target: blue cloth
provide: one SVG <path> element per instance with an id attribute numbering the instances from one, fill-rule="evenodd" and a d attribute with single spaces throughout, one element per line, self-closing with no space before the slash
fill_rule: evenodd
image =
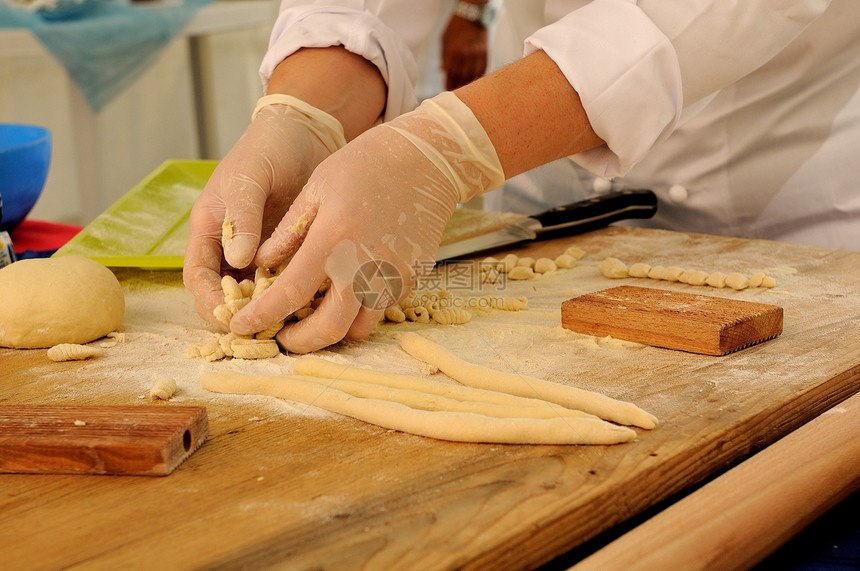
<path id="1" fill-rule="evenodd" d="M 0 0 L 0 28 L 26 28 L 31 30 L 54 56 L 58 59 L 81 90 L 94 111 L 98 111 L 140 75 L 156 58 L 169 41 L 175 37 L 199 9 L 209 4 L 212 0 L 185 0 L 172 4 L 154 2 L 137 6 L 99 0 L 94 0 L 78 13 L 70 13 L 64 19 L 50 19 L 38 13 L 11 6 Z"/>

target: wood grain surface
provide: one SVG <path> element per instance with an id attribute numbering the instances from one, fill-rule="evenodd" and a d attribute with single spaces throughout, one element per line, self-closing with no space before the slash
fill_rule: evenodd
<path id="1" fill-rule="evenodd" d="M 168 475 L 203 443 L 208 433 L 208 421 L 205 408 L 181 406 L 163 407 L 153 410 L 135 406 L 0 404 L 0 472 L 39 474 L 77 474 Z"/>
<path id="2" fill-rule="evenodd" d="M 167 478 L 0 474 L 0 557 L 9 568 L 208 568 L 443 569 L 532 569 L 760 450 L 860 390 L 860 253 L 826 250 L 789 244 L 613 227 L 566 240 L 535 243 L 513 251 L 521 255 L 553 257 L 572 244 L 588 252 L 575 268 L 550 279 L 516 286 L 530 295 L 529 310 L 509 316 L 506 326 L 483 332 L 479 316 L 459 329 L 421 329 L 466 359 L 490 360 L 482 342 L 520 344 L 521 349 L 499 355 L 528 373 L 541 374 L 631 401 L 660 418 L 662 424 L 652 431 L 640 430 L 637 441 L 615 446 L 534 446 L 467 444 L 438 441 L 383 429 L 336 415 L 274 412 L 270 400 L 230 398 L 194 393 L 180 404 L 207 406 L 211 426 L 210 439 Z M 713 271 L 749 271 L 777 267 L 777 287 L 771 292 L 715 292 L 726 297 L 773 303 L 785 309 L 784 331 L 778 338 L 719 358 L 580 336 L 560 328 L 560 304 L 574 295 L 620 284 L 600 276 L 596 265 L 607 256 Z M 123 361 L 121 349 L 113 353 L 116 372 L 102 373 L 97 362 L 46 364 L 44 351 L 0 350 L 0 404 L 38 403 L 174 405 L 143 403 L 133 376 L 149 366 L 179 364 L 187 341 L 206 325 L 176 321 L 174 338 L 166 340 L 149 332 L 146 322 L 178 320 L 176 307 L 155 304 L 131 311 L 140 344 L 152 337 L 158 357 L 149 363 Z M 372 344 L 378 368 L 406 359 L 396 348 L 396 327 L 388 325 L 367 341 L 343 343 L 331 354 L 358 360 Z M 694 293 L 695 287 L 634 279 L 623 283 Z M 192 387 L 212 365 L 202 364 L 181 381 Z M 179 274 L 158 280 L 180 289 Z M 564 282 L 549 293 L 548 284 Z"/>
<path id="3" fill-rule="evenodd" d="M 607 569 L 640 570 L 750 569 L 828 510 L 860 489 L 860 436 L 860 395 L 856 394 L 666 509 L 573 567 L 574 571 L 601 571 Z"/>
<path id="4" fill-rule="evenodd" d="M 573 331 L 592 335 L 613 337 L 654 346 L 712 355 L 723 355 L 774 338 L 782 332 L 783 310 L 779 306 L 698 294 L 694 294 L 635 286 L 620 286 L 572 298 L 561 304 L 561 326 Z"/>

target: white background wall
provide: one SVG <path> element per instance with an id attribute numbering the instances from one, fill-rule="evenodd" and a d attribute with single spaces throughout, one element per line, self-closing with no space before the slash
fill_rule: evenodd
<path id="1" fill-rule="evenodd" d="M 166 159 L 200 159 L 194 119 L 189 44 L 185 38 L 176 38 L 160 55 L 156 63 L 131 86 L 108 104 L 95 116 L 94 149 L 97 166 L 90 175 L 99 188 L 99 211 L 107 207 Z M 72 110 L 74 101 L 83 98 L 71 83 L 63 68 L 49 53 L 28 56 L 0 57 L 0 122 L 20 122 L 42 125 L 52 130 L 53 146 L 51 167 L 44 191 L 30 215 L 33 219 L 80 224 L 87 224 L 94 215 L 83 211 L 81 196 L 92 189 L 80 189 L 81 175 L 76 157 L 77 148 L 88 139 Z M 221 158 L 245 129 L 255 102 L 262 92 L 257 70 L 268 41 L 271 23 L 251 29 L 213 33 L 206 40 L 214 84 L 209 94 L 214 104 L 214 121 L 208 123 L 213 132 L 213 158 Z"/>
<path id="2" fill-rule="evenodd" d="M 7 57 L 0 53 L 0 122 L 20 122 L 40 125 L 52 130 L 53 146 L 51 167 L 43 193 L 30 215 L 34 219 L 85 225 L 167 159 L 222 158 L 246 127 L 255 102 L 262 93 L 258 70 L 277 11 L 278 0 L 271 0 L 271 13 L 261 25 L 234 31 L 222 31 L 230 22 L 213 26 L 219 31 L 206 36 L 203 45 L 205 68 L 211 82 L 205 94 L 214 112 L 206 125 L 211 132 L 209 157 L 201 156 L 195 123 L 189 43 L 186 37 L 177 38 L 165 48 L 154 65 L 141 74 L 138 80 L 87 121 L 83 121 L 75 109 L 82 101 L 82 95 L 71 82 L 62 66 L 45 49 L 35 49 L 36 53 Z M 438 39 L 455 1 L 443 2 L 435 35 L 417 57 L 421 74 L 417 88 L 419 98 L 431 97 L 442 89 L 444 81 L 439 68 Z M 79 158 L 81 152 L 90 152 L 95 160 L 82 162 Z M 222 0 L 240 5 L 243 0 Z"/>

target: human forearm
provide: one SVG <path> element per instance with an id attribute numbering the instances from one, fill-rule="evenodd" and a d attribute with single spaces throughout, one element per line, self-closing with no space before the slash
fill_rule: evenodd
<path id="1" fill-rule="evenodd" d="M 506 177 L 506 179 L 556 159 L 600 146 L 604 143 L 593 131 L 577 94 L 552 60 L 541 50 L 459 89 L 455 93 L 470 108 L 486 131 L 495 148 Z"/>
<path id="2" fill-rule="evenodd" d="M 386 85 L 378 69 L 367 60 L 340 47 L 301 49 L 283 60 L 275 69 L 267 86 L 267 94 L 281 93 L 291 95 L 335 117 L 343 126 L 346 139 L 351 140 L 374 124 L 383 112 L 386 100 Z"/>

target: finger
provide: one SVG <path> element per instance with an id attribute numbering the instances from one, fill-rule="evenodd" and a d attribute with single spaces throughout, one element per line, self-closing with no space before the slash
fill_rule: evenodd
<path id="1" fill-rule="evenodd" d="M 230 187 L 221 189 L 220 195 L 225 197 L 225 210 L 222 231 L 222 242 L 225 260 L 233 267 L 239 269 L 247 267 L 254 258 L 260 241 L 263 216 L 267 197 L 270 191 L 270 180 L 262 182 L 241 172 L 236 172 L 220 179 L 220 185 Z"/>
<path id="2" fill-rule="evenodd" d="M 231 331 L 241 335 L 246 335 L 263 330 L 283 319 L 312 300 L 321 285 L 328 276 L 326 268 L 319 260 L 327 260 L 328 254 L 325 250 L 327 229 L 321 226 L 322 229 L 317 231 L 317 236 L 312 236 L 313 228 L 307 233 L 311 235 L 308 243 L 298 249 L 284 270 L 261 296 L 236 313 L 231 321 Z"/>
<path id="3" fill-rule="evenodd" d="M 326 294 L 316 311 L 308 317 L 296 323 L 289 324 L 277 334 L 277 341 L 289 352 L 304 354 L 318 350 L 336 343 L 345 338 L 361 308 L 360 302 L 349 287 L 346 291 L 331 288 Z"/>
<path id="4" fill-rule="evenodd" d="M 346 334 L 344 338 L 356 340 L 363 339 L 369 336 L 383 317 L 383 311 L 372 309 L 362 306 L 352 324 Z"/>
<path id="5" fill-rule="evenodd" d="M 230 323 L 230 330 L 239 335 L 250 335 L 264 330 L 278 322 L 283 320 L 298 309 L 305 306 L 311 301 L 326 277 L 320 266 L 320 270 L 314 273 L 306 273 L 298 279 L 292 279 L 295 273 L 289 273 L 285 270 L 260 297 L 254 300 L 234 315 Z"/>
<path id="6" fill-rule="evenodd" d="M 215 307 L 223 302 L 220 273 L 222 256 L 220 218 L 224 208 L 207 201 L 197 203 L 192 210 L 189 221 L 189 240 L 186 247 L 183 268 L 183 281 L 202 309 L 205 318 Z"/>
<path id="7" fill-rule="evenodd" d="M 255 261 L 257 266 L 267 268 L 275 268 L 287 261 L 296 253 L 306 237 L 318 211 L 318 203 L 313 198 L 313 193 L 309 190 L 303 190 L 291 206 L 270 237 L 261 244 L 256 254 Z"/>

